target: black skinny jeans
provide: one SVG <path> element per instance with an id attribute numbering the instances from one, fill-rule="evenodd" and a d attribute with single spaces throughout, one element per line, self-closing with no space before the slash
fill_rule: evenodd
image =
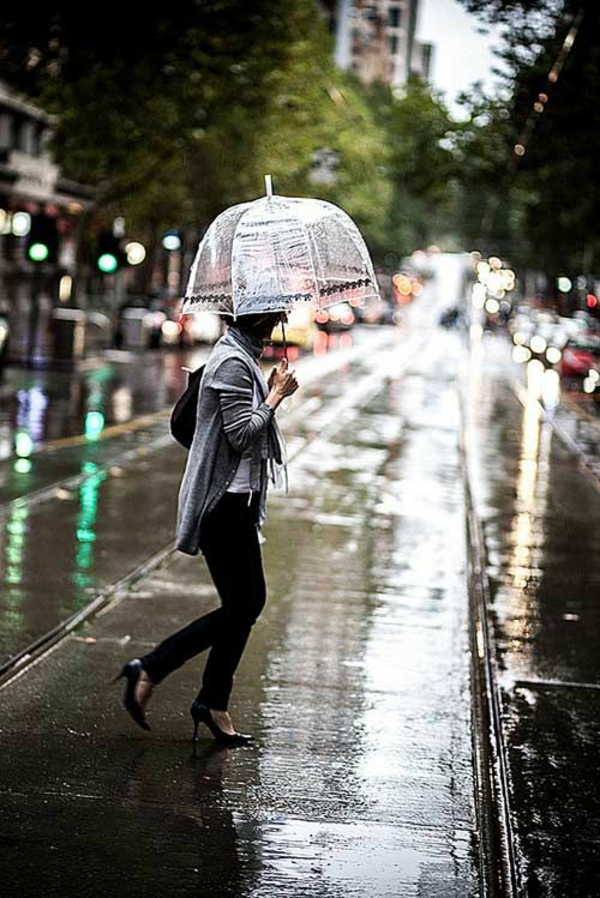
<path id="1" fill-rule="evenodd" d="M 266 600 L 266 588 L 256 524 L 258 515 L 259 493 L 254 493 L 248 506 L 249 493 L 226 493 L 204 519 L 200 546 L 221 601 L 221 607 L 201 616 L 167 638 L 141 659 L 144 668 L 153 682 L 157 683 L 192 657 L 210 647 L 198 699 L 214 710 L 227 710 L 235 672 L 240 661 L 253 625 L 264 607 Z"/>

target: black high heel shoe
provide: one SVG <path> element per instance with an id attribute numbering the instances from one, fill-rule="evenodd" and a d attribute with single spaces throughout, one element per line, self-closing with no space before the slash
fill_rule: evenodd
<path id="1" fill-rule="evenodd" d="M 190 713 L 194 722 L 194 728 L 193 741 L 195 744 L 198 740 L 198 730 L 200 722 L 205 723 L 209 728 L 211 732 L 221 744 L 235 746 L 248 744 L 253 741 L 253 736 L 249 734 L 244 734 L 237 732 L 233 734 L 229 734 L 223 731 L 215 722 L 213 718 L 209 707 L 205 704 L 196 700 L 192 705 L 190 709 Z"/>
<path id="2" fill-rule="evenodd" d="M 124 706 L 138 725 L 149 732 L 151 729 L 145 718 L 144 711 L 135 698 L 135 692 L 138 681 L 143 669 L 142 661 L 138 658 L 134 658 L 125 664 L 122 670 L 111 682 L 115 682 L 124 677 L 127 679 L 127 684 L 124 699 Z"/>

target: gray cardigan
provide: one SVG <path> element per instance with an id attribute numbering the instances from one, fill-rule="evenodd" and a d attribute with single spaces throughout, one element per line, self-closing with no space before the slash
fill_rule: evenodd
<path id="1" fill-rule="evenodd" d="M 207 362 L 199 390 L 196 428 L 185 466 L 178 497 L 176 548 L 189 555 L 198 555 L 202 521 L 207 512 L 216 504 L 231 483 L 243 452 L 251 447 L 251 488 L 260 492 L 259 525 L 263 522 L 265 515 L 267 480 L 267 463 L 263 454 L 264 432 L 274 417 L 274 412 L 264 400 L 268 392 L 268 388 L 258 364 L 230 334 L 226 333 L 215 344 Z M 253 412 L 253 384 L 257 379 L 262 401 Z"/>

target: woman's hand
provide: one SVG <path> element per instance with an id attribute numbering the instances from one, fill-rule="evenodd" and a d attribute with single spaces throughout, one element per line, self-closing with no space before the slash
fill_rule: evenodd
<path id="1" fill-rule="evenodd" d="M 270 392 L 266 400 L 267 404 L 274 409 L 280 404 L 283 399 L 293 394 L 298 389 L 299 385 L 296 378 L 294 369 L 289 367 L 287 359 L 283 359 L 276 368 L 271 371 L 268 382 Z"/>

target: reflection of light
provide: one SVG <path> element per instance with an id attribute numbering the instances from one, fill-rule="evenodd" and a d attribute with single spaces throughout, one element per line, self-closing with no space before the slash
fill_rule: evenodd
<path id="1" fill-rule="evenodd" d="M 584 392 L 591 394 L 596 390 L 597 382 L 588 376 L 584 379 L 583 384 Z"/>
<path id="2" fill-rule="evenodd" d="M 518 345 L 513 347 L 512 356 L 514 361 L 519 364 L 527 362 L 531 359 L 531 353 L 529 349 L 524 346 Z"/>
<path id="3" fill-rule="evenodd" d="M 499 310 L 500 307 L 498 301 L 495 299 L 491 298 L 486 301 L 485 305 L 485 309 L 488 313 L 492 314 L 496 314 Z"/>
<path id="4" fill-rule="evenodd" d="M 19 457 L 24 458 L 30 456 L 33 450 L 33 442 L 29 433 L 22 430 L 16 431 L 14 440 L 15 444 L 15 452 Z"/>
<path id="5" fill-rule="evenodd" d="M 547 348 L 547 344 L 545 339 L 539 335 L 532 336 L 530 343 L 530 347 L 532 352 L 540 354 L 544 352 Z"/>
<path id="6" fill-rule="evenodd" d="M 513 334 L 513 339 L 514 343 L 520 345 L 525 343 L 526 339 L 526 335 L 521 332 L 516 331 L 514 335 Z"/>
<path id="7" fill-rule="evenodd" d="M 17 427 L 26 428 L 32 439 L 35 442 L 41 439 L 44 431 L 44 413 L 48 404 L 48 397 L 39 386 L 33 386 L 28 390 L 17 390 L 18 407 L 16 419 Z"/>
<path id="8" fill-rule="evenodd" d="M 527 365 L 527 388 L 531 398 L 537 399 L 540 395 L 541 391 L 542 378 L 545 370 L 542 362 L 533 358 Z"/>
<path id="9" fill-rule="evenodd" d="M 59 287 L 59 299 L 62 303 L 68 301 L 71 296 L 72 290 L 72 277 L 69 275 L 64 275 L 60 278 Z"/>
<path id="10" fill-rule="evenodd" d="M 541 397 L 544 407 L 548 409 L 554 408 L 558 405 L 560 397 L 560 380 L 558 372 L 553 368 L 544 370 L 542 382 Z"/>
<path id="11" fill-rule="evenodd" d="M 101 483 L 105 480 L 108 475 L 105 471 L 99 470 L 97 465 L 92 462 L 85 462 L 82 467 L 82 473 L 87 475 L 81 484 L 79 491 L 79 498 L 80 504 L 77 519 L 77 527 L 76 531 L 77 543 L 76 562 L 77 570 L 74 576 L 74 582 L 82 589 L 81 602 L 87 602 L 89 597 L 83 591 L 92 584 L 92 579 L 87 572 L 94 562 L 94 544 L 96 540 L 96 534 L 94 529 L 97 515 L 98 494 Z"/>
<path id="12" fill-rule="evenodd" d="M 600 374 L 597 370 L 593 369 L 589 369 L 588 376 L 591 380 L 595 382 L 599 380 L 600 378 Z"/>
<path id="13" fill-rule="evenodd" d="M 27 524 L 27 519 L 29 515 L 29 507 L 12 504 L 10 514 L 6 526 L 6 536 L 4 542 L 4 552 L 6 561 L 3 579 L 8 588 L 4 589 L 3 602 L 3 632 L 10 628 L 19 631 L 23 615 L 19 607 L 23 595 L 20 589 L 15 589 L 23 580 L 23 558 L 28 529 Z"/>
<path id="14" fill-rule="evenodd" d="M 561 351 L 556 347 L 550 346 L 546 351 L 546 357 L 549 363 L 554 364 L 558 363 L 561 359 L 562 355 Z"/>
<path id="15" fill-rule="evenodd" d="M 351 334 L 347 333 L 340 335 L 339 341 L 339 345 L 340 349 L 344 349 L 352 347 L 353 343 L 353 339 Z"/>
<path id="16" fill-rule="evenodd" d="M 104 416 L 101 411 L 90 411 L 86 413 L 84 424 L 84 434 L 86 439 L 90 441 L 94 441 L 98 440 L 103 429 L 105 421 Z"/>
<path id="17" fill-rule="evenodd" d="M 132 392 L 129 386 L 124 385 L 114 390 L 112 398 L 113 412 L 114 420 L 118 423 L 122 423 L 131 419 L 133 406 Z"/>
<path id="18" fill-rule="evenodd" d="M 490 268 L 495 269 L 500 269 L 502 267 L 502 263 L 500 259 L 498 257 L 492 256 L 490 257 L 489 257 L 488 261 Z"/>
<path id="19" fill-rule="evenodd" d="M 32 467 L 32 464 L 30 460 L 26 458 L 20 458 L 15 461 L 14 466 L 13 465 L 15 471 L 20 474 L 26 474 L 30 472 Z"/>

